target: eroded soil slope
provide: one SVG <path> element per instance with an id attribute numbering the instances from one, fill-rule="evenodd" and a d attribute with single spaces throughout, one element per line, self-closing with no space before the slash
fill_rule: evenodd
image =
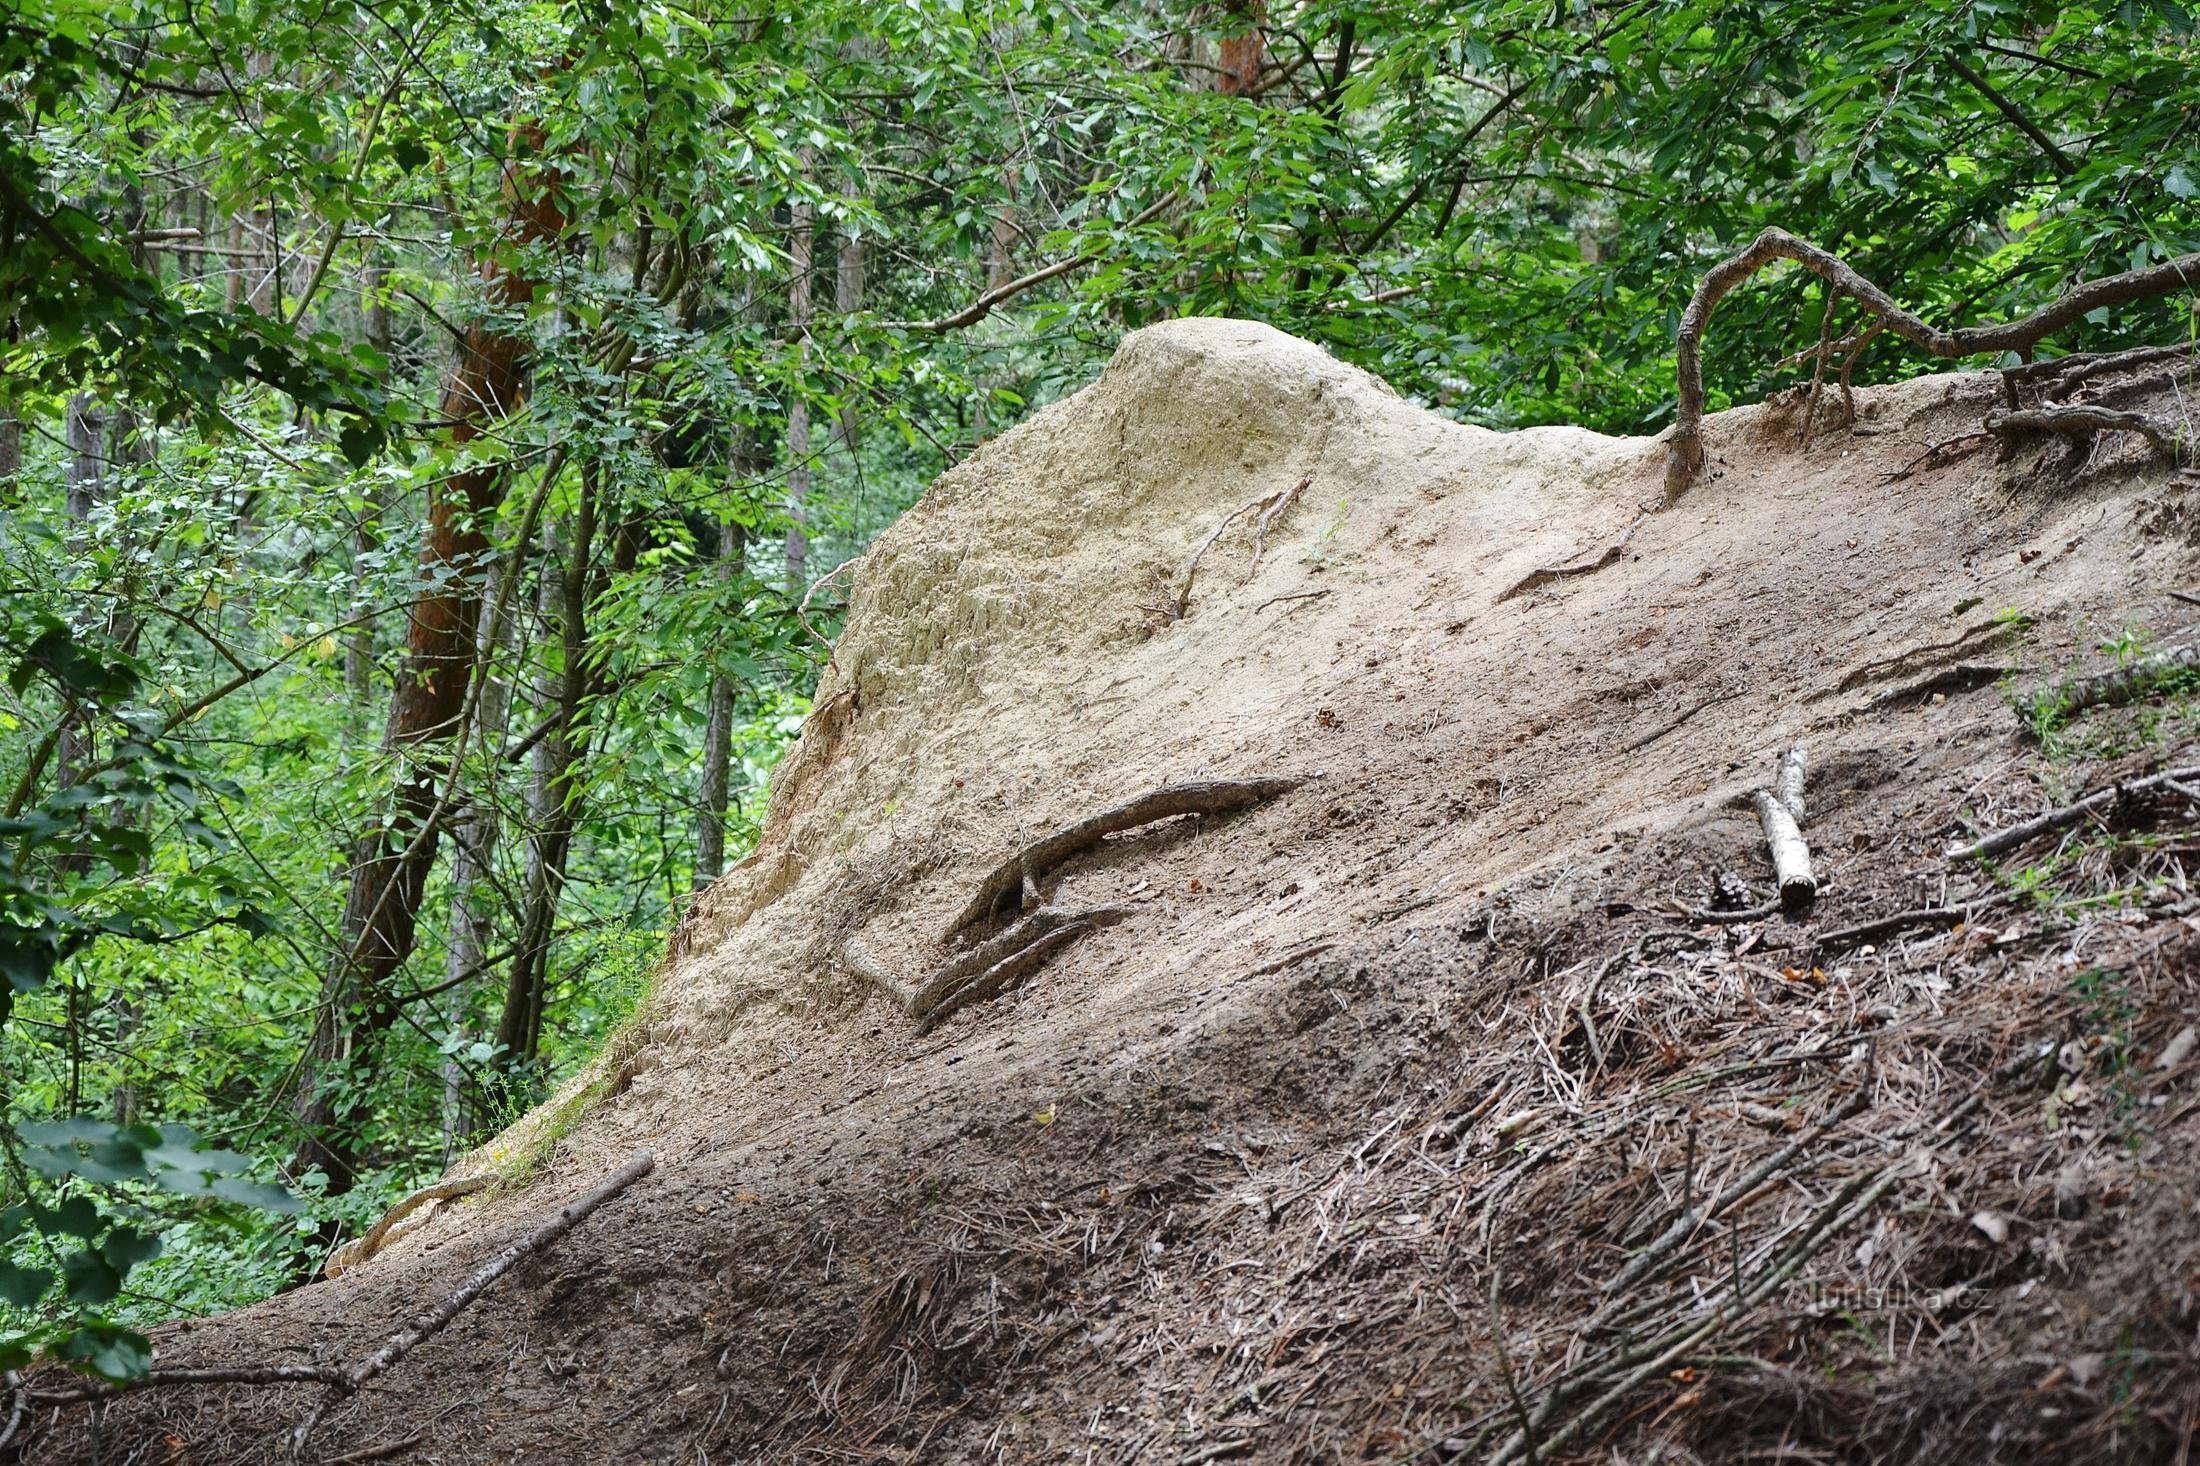
<path id="1" fill-rule="evenodd" d="M 2194 760 L 2200 717 L 2182 682 L 2035 736 L 2010 694 L 2192 635 L 2200 488 L 2122 440 L 1969 440 L 2002 387 L 1992 374 L 1929 378 L 1819 408 L 1808 446 L 1793 404 L 1714 418 L 1711 475 L 1661 513 L 1659 445 L 1555 428 L 1503 436 L 1439 421 L 1307 345 L 1247 323 L 1192 320 L 1131 336 L 1103 378 L 952 471 L 857 567 L 854 613 L 755 856 L 709 891 L 676 942 L 650 1022 L 506 1152 L 562 1134 L 533 1186 L 448 1208 L 356 1272 L 241 1314 L 165 1331 L 163 1366 L 348 1361 L 640 1145 L 660 1166 L 321 1426 L 322 1455 L 449 1461 L 1602 1459 L 1667 1445 L 1708 1459 L 2173 1460 L 2200 1409 L 2200 1056 L 2177 1036 L 2200 1018 L 2193 797 L 2128 798 L 1985 869 L 1945 850 L 2115 780 Z M 918 1037 L 900 1009 L 841 960 L 850 939 L 893 975 L 920 978 L 980 875 L 1029 838 L 1162 784 L 1260 774 L 1307 780 L 1255 809 L 1124 833 L 1051 875 L 1043 899 L 1134 910 L 1066 947 L 1019 987 Z M 107 1412 L 108 1460 L 267 1460 L 311 1394 L 262 1387 L 163 1391 Z M 1824 888 L 1807 918 L 1699 921 L 1720 874 L 1762 890 L 1770 875 L 1751 797 L 1794 743 L 1811 754 L 1807 826 Z M 35 1459 L 89 1455 L 85 1409 L 40 1414 Z M 1891 912 L 1977 901 L 1969 919 L 1842 933 Z"/>

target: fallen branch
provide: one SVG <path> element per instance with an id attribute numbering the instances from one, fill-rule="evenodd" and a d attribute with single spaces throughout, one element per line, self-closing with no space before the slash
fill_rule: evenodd
<path id="1" fill-rule="evenodd" d="M 2031 820 L 1964 845 L 1953 846 L 1945 853 L 1949 860 L 1981 859 L 1999 855 L 2020 847 L 2041 836 L 2063 830 L 2112 805 L 2167 789 L 2176 793 L 2183 782 L 2200 778 L 2200 766 L 2188 766 L 2136 779 L 2116 782 L 2075 802 L 2047 812 Z"/>
<path id="2" fill-rule="evenodd" d="M 2100 308 L 2166 295 L 2200 284 L 2200 254 L 2189 254 L 2156 266 L 2092 280 L 2075 287 L 2037 313 L 2016 321 L 1943 331 L 1908 311 L 1836 255 L 1780 229 L 1766 229 L 1744 249 L 1715 265 L 1702 279 L 1683 314 L 1676 336 L 1677 417 L 1667 439 L 1666 504 L 1675 503 L 1699 474 L 1706 459 L 1701 431 L 1705 405 L 1701 357 L 1702 341 L 1713 312 L 1726 294 L 1775 260 L 1786 259 L 1801 264 L 1886 323 L 1888 329 L 1936 358 L 1949 359 L 2012 351 L 2028 355 L 2042 339 Z"/>
<path id="3" fill-rule="evenodd" d="M 2007 904 L 2015 899 L 2013 892 L 1998 892 L 1971 898 L 1946 906 L 1915 908 L 1816 935 L 1808 945 L 1820 952 L 1837 951 L 1878 941 L 1882 938 L 1918 926 L 1955 926 L 1967 924 L 1977 913 Z"/>
<path id="4" fill-rule="evenodd" d="M 943 940 L 952 941 L 966 930 L 992 918 L 1007 898 L 1022 892 L 1026 881 L 1037 882 L 1071 858 L 1110 835 L 1164 819 L 1187 814 L 1219 814 L 1254 806 L 1294 789 L 1306 781 L 1300 777 L 1276 776 L 1237 780 L 1208 780 L 1164 787 L 1062 827 L 1020 848 L 982 879 L 972 900 L 944 931 Z"/>
<path id="5" fill-rule="evenodd" d="M 494 1171 L 441 1180 L 413 1192 L 391 1207 L 367 1233 L 337 1249 L 325 1264 L 324 1275 L 332 1279 L 368 1260 L 380 1251 L 391 1230 L 407 1216 L 430 1203 L 458 1198 L 486 1189 L 501 1179 Z"/>
<path id="6" fill-rule="evenodd" d="M 1604 549 L 1596 560 L 1579 564 L 1537 569 L 1513 584 L 1498 595 L 1492 604 L 1501 604 L 1519 595 L 1555 580 L 1592 574 L 1612 564 L 1619 558 L 1646 517 L 1639 513 L 1618 539 Z"/>
<path id="7" fill-rule="evenodd" d="M 1984 425 L 1989 432 L 2006 439 L 2031 431 L 2075 435 L 2101 431 L 2128 431 L 2145 438 L 2154 449 L 2175 464 L 2184 456 L 2177 429 L 2166 420 L 2143 413 L 2114 409 L 2093 404 L 2054 404 L 2031 409 L 1999 410 L 1987 414 Z"/>
<path id="8" fill-rule="evenodd" d="M 340 1392 L 351 1389 L 346 1371 L 330 1366 L 298 1365 L 261 1367 L 156 1369 L 125 1383 L 90 1381 L 59 1391 L 25 1387 L 19 1397 L 33 1405 L 63 1405 L 106 1401 L 148 1389 L 226 1384 L 270 1386 L 299 1383 L 320 1383 Z"/>
<path id="9" fill-rule="evenodd" d="M 1768 844 L 1776 876 L 1780 907 L 1792 915 L 1808 909 L 1816 895 L 1818 883 L 1813 871 L 1809 849 L 1800 829 L 1804 815 L 1803 786 L 1807 759 L 1799 744 L 1782 755 L 1772 792 L 1760 791 L 1753 798 Z"/>
<path id="10" fill-rule="evenodd" d="M 2110 671 L 2064 681 L 2023 700 L 2019 707 L 2027 722 L 2035 725 L 2046 719 L 2061 717 L 2093 707 L 2128 703 L 2149 695 L 2166 679 L 2182 671 L 2200 671 L 2200 644 L 2190 644 L 2147 655 Z"/>
<path id="11" fill-rule="evenodd" d="M 643 1149 L 597 1187 L 566 1204 L 550 1220 L 494 1256 L 446 1298 L 404 1326 L 371 1355 L 330 1385 L 329 1392 L 292 1430 L 289 1447 L 294 1458 L 302 1457 L 312 1433 L 337 1397 L 355 1392 L 401 1361 L 414 1348 L 443 1329 L 498 1280 L 528 1258 L 554 1244 L 603 1205 L 652 1171 L 656 1158 Z"/>

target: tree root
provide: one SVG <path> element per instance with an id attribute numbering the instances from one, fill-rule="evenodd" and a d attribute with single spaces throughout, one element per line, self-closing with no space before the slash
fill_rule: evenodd
<path id="1" fill-rule="evenodd" d="M 2068 828 L 2101 811 L 2164 790 L 2184 794 L 2186 783 L 2200 778 L 2200 766 L 2189 766 L 2112 784 L 2073 803 L 2044 813 L 2033 819 L 1966 844 L 1951 847 L 1945 854 L 1948 860 L 1983 859 L 2007 853 L 2039 837 Z"/>
<path id="2" fill-rule="evenodd" d="M 943 932 L 943 940 L 951 943 L 968 930 L 993 918 L 1010 898 L 1023 892 L 1027 882 L 1035 884 L 1076 854 L 1097 844 L 1109 835 L 1178 815 L 1226 813 L 1260 804 L 1300 786 L 1306 779 L 1288 775 L 1237 780 L 1208 780 L 1163 787 L 1060 828 L 1020 848 L 982 879 L 971 901 Z"/>
<path id="3" fill-rule="evenodd" d="M 2044 719 L 2062 717 L 2093 707 L 2123 704 L 2141 699 L 2155 690 L 2164 680 L 2182 671 L 2200 671 L 2200 644 L 2189 644 L 2146 655 L 2124 666 L 2106 672 L 2064 681 L 2023 700 L 2018 706 L 2027 723 L 2038 724 Z"/>
<path id="4" fill-rule="evenodd" d="M 1778 229 L 1766 229 L 1744 249 L 1715 265 L 1702 279 L 1683 314 L 1676 336 L 1677 418 L 1667 437 L 1666 503 L 1669 507 L 1690 487 L 1705 463 L 1702 426 L 1705 405 L 1700 347 L 1711 316 L 1724 295 L 1777 259 L 1796 261 L 1884 322 L 1888 329 L 1936 358 L 1951 359 L 2012 351 L 2028 355 L 2042 339 L 2103 307 L 2158 297 L 2200 285 L 2200 254 L 2189 254 L 2156 266 L 2084 282 L 2031 316 L 2016 321 L 1945 331 L 1926 324 L 1838 257 L 1816 245 Z"/>
<path id="5" fill-rule="evenodd" d="M 1134 905 L 1110 905 L 1076 908 L 1043 905 L 1038 883 L 1064 862 L 1115 833 L 1180 815 L 1224 813 L 1262 803 L 1306 782 L 1294 776 L 1204 781 L 1165 787 L 1062 827 L 1019 849 L 983 878 L 971 901 L 941 935 L 949 947 L 1000 912 L 1013 898 L 1021 900 L 1025 914 L 1006 929 L 948 958 L 918 982 L 906 981 L 871 955 L 853 935 L 841 944 L 842 965 L 881 990 L 915 1021 L 920 1036 L 960 1009 L 990 999 L 1025 978 L 1054 954 L 1090 931 L 1122 921 L 1137 911 Z"/>
<path id="6" fill-rule="evenodd" d="M 2114 409 L 2093 404 L 2053 404 L 2030 409 L 2007 409 L 1990 412 L 1985 419 L 1986 430 L 2007 442 L 2024 433 L 2047 432 L 2076 436 L 2102 431 L 2125 431 L 2139 434 L 2159 453 L 2174 464 L 2180 462 L 2186 450 L 2178 431 L 2168 420 L 2137 412 Z"/>
<path id="7" fill-rule="evenodd" d="M 1161 617 L 1165 623 L 1183 620 L 1188 614 L 1194 580 L 1202 559 L 1229 527 L 1242 517 L 1257 512 L 1254 555 L 1248 578 L 1258 567 L 1268 532 L 1287 509 L 1312 482 L 1312 476 L 1302 476 L 1291 488 L 1264 495 L 1240 507 L 1223 518 L 1194 551 L 1181 573 L 1179 587 L 1168 600 L 1143 607 Z"/>
<path id="8" fill-rule="evenodd" d="M 2193 347 L 2182 343 L 2168 346 L 2145 347 L 2110 353 L 2077 353 L 2044 361 L 2028 362 L 2002 371 L 2009 406 L 2016 407 L 2018 387 L 2038 384 L 2043 401 L 2058 402 L 2083 383 L 2098 377 L 2191 358 Z"/>
<path id="9" fill-rule="evenodd" d="M 441 1331 L 499 1279 L 529 1257 L 554 1244 L 605 1203 L 651 1172 L 656 1159 L 644 1149 L 598 1186 L 563 1206 L 550 1220 L 507 1247 L 473 1273 L 445 1299 L 404 1326 L 371 1355 L 345 1373 L 340 1383 L 330 1383 L 329 1393 L 295 1426 L 289 1439 L 292 1459 L 302 1458 L 313 1431 L 338 1397 L 352 1394 L 401 1361 L 413 1348 Z"/>
<path id="10" fill-rule="evenodd" d="M 1565 566 L 1539 568 L 1513 584 L 1499 594 L 1491 604 L 1501 604 L 1526 592 L 1556 580 L 1592 574 L 1617 561 L 1646 517 L 1639 513 L 1623 533 L 1593 561 Z"/>
<path id="11" fill-rule="evenodd" d="M 442 1180 L 413 1192 L 391 1207 L 367 1233 L 337 1249 L 325 1265 L 324 1276 L 332 1279 L 368 1260 L 380 1251 L 393 1228 L 410 1214 L 431 1203 L 470 1195 L 494 1185 L 500 1178 L 495 1172 L 489 1172 Z"/>
<path id="12" fill-rule="evenodd" d="M 868 953 L 853 936 L 841 945 L 843 964 L 890 995 L 917 1024 L 920 1036 L 959 1008 L 990 998 L 1033 971 L 1047 957 L 1089 931 L 1124 920 L 1138 909 L 1124 904 L 1078 909 L 1045 906 L 1028 914 L 1009 929 L 940 965 L 920 983 L 906 983 Z"/>

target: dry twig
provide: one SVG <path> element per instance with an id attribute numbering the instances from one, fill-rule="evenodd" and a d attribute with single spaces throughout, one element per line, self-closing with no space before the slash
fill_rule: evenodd
<path id="1" fill-rule="evenodd" d="M 2178 793 L 2182 783 L 2200 778 L 2200 766 L 2188 766 L 2140 778 L 2116 782 L 2073 803 L 2054 809 L 2023 823 L 1963 845 L 1951 847 L 1945 854 L 1950 861 L 1994 857 L 2018 848 L 2043 835 L 2060 831 L 2119 803 L 2166 789 Z"/>

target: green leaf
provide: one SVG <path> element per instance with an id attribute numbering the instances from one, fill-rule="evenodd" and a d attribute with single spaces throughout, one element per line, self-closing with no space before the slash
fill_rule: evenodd
<path id="1" fill-rule="evenodd" d="M 56 1280 L 51 1270 L 19 1266 L 12 1261 L 0 1260 L 0 1300 L 21 1309 L 29 1309 L 37 1305 Z"/>
<path id="2" fill-rule="evenodd" d="M 123 1275 L 97 1251 L 88 1249 L 73 1254 L 63 1260 L 61 1269 L 65 1291 L 70 1300 L 82 1304 L 96 1305 L 110 1301 L 120 1293 Z"/>
<path id="3" fill-rule="evenodd" d="M 62 1357 L 84 1363 L 95 1373 L 112 1382 L 121 1383 L 142 1377 L 150 1371 L 153 1361 L 152 1345 L 146 1337 L 131 1330 L 104 1323 L 92 1323 L 81 1328 L 54 1351 Z"/>

